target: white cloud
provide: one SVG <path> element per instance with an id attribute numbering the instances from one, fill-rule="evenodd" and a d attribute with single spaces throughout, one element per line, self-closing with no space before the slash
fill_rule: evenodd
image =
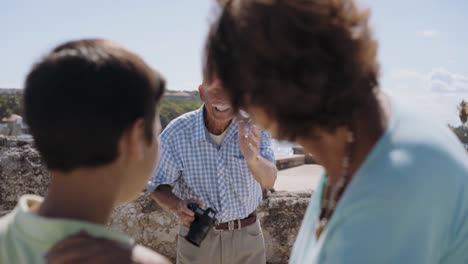
<path id="1" fill-rule="evenodd" d="M 425 29 L 427 30 L 422 30 L 417 32 L 417 35 L 421 37 L 430 38 L 434 38 L 439 36 L 440 35 L 438 31 L 430 29 Z"/>
<path id="2" fill-rule="evenodd" d="M 419 72 L 413 70 L 407 69 L 400 69 L 398 70 L 392 71 L 390 77 L 391 77 L 397 80 L 409 80 L 407 79 L 423 80 L 425 77 L 425 75 Z"/>
<path id="3" fill-rule="evenodd" d="M 443 68 L 436 68 L 431 71 L 428 75 L 428 82 L 430 90 L 434 92 L 441 93 L 468 93 L 468 77 L 459 74 L 455 74 L 450 72 Z"/>
<path id="4" fill-rule="evenodd" d="M 423 112 L 433 117 L 435 121 L 457 125 L 460 125 L 457 112 L 457 105 L 463 99 L 468 100 L 468 77 L 463 75 L 451 72 L 444 68 L 435 68 L 430 71 L 425 73 L 406 69 L 402 69 L 391 72 L 389 76 L 393 86 L 389 89 L 385 89 L 388 93 L 401 101 L 404 101 L 407 105 L 414 106 L 414 110 Z"/>

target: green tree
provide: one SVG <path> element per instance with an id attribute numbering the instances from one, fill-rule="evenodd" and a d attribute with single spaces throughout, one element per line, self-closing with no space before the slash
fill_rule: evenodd
<path id="1" fill-rule="evenodd" d="M 459 127 L 451 126 L 449 124 L 449 127 L 455 134 L 460 140 L 462 143 L 467 144 L 468 144 L 468 128 L 465 126 L 457 126 Z"/>
<path id="2" fill-rule="evenodd" d="M 467 123 L 468 119 L 468 103 L 465 101 L 463 99 L 457 107 L 458 113 L 461 123 L 461 125 L 457 127 L 455 126 L 449 125 L 449 127 L 466 147 L 468 144 L 468 128 L 465 124 Z"/>
<path id="3" fill-rule="evenodd" d="M 171 100 L 163 99 L 160 110 L 161 123 L 164 129 L 169 122 L 181 115 L 199 108 L 203 102 L 200 101 L 198 91 L 189 91 L 192 95 L 192 99 L 189 101 L 183 101 Z M 8 117 L 12 114 L 18 114 L 22 116 L 23 112 L 22 91 L 18 91 L 17 93 L 12 93 L 4 94 L 0 95 L 0 119 L 4 117 Z"/>
<path id="4" fill-rule="evenodd" d="M 163 100 L 161 105 L 160 112 L 161 125 L 164 128 L 174 119 L 185 113 L 198 109 L 201 105 L 201 101 L 179 101 L 167 100 Z"/>
<path id="5" fill-rule="evenodd" d="M 462 100 L 457 108 L 458 108 L 460 121 L 461 121 L 462 125 L 465 125 L 468 120 L 468 111 L 467 113 L 468 107 L 468 103 L 463 100 Z"/>
<path id="6" fill-rule="evenodd" d="M 22 98 L 21 94 L 2 94 L 4 95 L 0 95 L 0 119 L 5 117 L 9 117 L 12 114 L 17 114 L 22 115 L 23 111 L 23 107 Z"/>

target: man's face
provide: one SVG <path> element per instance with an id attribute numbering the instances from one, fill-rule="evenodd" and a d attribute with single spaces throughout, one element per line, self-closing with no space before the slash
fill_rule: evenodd
<path id="1" fill-rule="evenodd" d="M 212 119 L 221 122 L 229 122 L 233 117 L 233 110 L 231 106 L 227 96 L 222 87 L 219 81 L 216 80 L 210 84 L 204 83 L 199 86 L 199 90 L 201 99 L 204 102 L 207 114 Z"/>

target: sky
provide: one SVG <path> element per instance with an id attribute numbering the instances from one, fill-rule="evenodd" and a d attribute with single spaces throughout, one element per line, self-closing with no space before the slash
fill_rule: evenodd
<path id="1" fill-rule="evenodd" d="M 213 0 L 86 0 L 74 1 L 52 0 L 31 1 L 21 0 L 0 0 L 0 88 L 22 88 L 24 79 L 32 64 L 52 48 L 62 42 L 74 39 L 96 37 L 112 39 L 140 55 L 153 67 L 159 70 L 167 78 L 169 90 L 196 90 L 201 80 L 201 67 L 203 47 L 209 24 L 213 20 L 215 8 Z M 437 122 L 459 125 L 456 106 L 463 99 L 468 100 L 468 15 L 468 0 L 361 0 L 361 6 L 370 8 L 372 13 L 371 22 L 375 35 L 379 42 L 379 60 L 381 67 L 381 88 L 394 98 L 412 106 L 415 110 L 427 114 Z"/>

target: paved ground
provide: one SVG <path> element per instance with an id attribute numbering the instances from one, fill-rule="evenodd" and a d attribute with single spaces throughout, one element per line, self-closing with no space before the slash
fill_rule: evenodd
<path id="1" fill-rule="evenodd" d="M 277 180 L 274 186 L 275 190 L 290 191 L 296 191 L 315 190 L 318 183 L 323 172 L 323 167 L 319 165 L 304 165 L 296 167 L 279 171 Z"/>

